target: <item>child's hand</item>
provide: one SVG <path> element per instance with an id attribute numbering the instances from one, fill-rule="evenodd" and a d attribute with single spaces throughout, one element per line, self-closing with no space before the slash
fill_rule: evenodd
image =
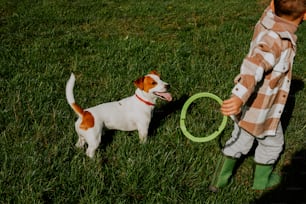
<path id="1" fill-rule="evenodd" d="M 221 105 L 221 110 L 222 114 L 226 116 L 235 115 L 239 114 L 241 110 L 241 106 L 243 105 L 243 101 L 239 98 L 238 97 L 233 95 L 230 99 L 224 100 L 222 106 Z"/>

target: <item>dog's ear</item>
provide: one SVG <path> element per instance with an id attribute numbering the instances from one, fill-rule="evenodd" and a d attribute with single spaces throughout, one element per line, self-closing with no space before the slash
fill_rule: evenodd
<path id="1" fill-rule="evenodd" d="M 140 77 L 142 78 L 139 78 L 133 82 L 136 87 L 142 90 L 144 89 L 144 77 Z"/>
<path id="2" fill-rule="evenodd" d="M 155 70 L 152 70 L 152 72 L 151 70 L 149 74 L 153 74 L 159 76 L 160 78 L 160 74 Z"/>

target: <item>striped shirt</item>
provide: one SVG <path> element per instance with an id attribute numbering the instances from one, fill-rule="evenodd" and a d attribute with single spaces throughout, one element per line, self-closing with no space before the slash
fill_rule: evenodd
<path id="1" fill-rule="evenodd" d="M 293 60 L 296 52 L 296 42 L 297 38 L 295 34 L 297 26 L 275 15 L 269 6 L 265 11 L 255 27 L 254 34 L 250 46 L 249 52 L 243 61 L 240 69 L 240 73 L 235 79 L 236 84 L 231 93 L 243 100 L 243 105 L 241 113 L 237 117 L 239 126 L 254 136 L 259 137 L 272 136 L 276 134 L 276 129 L 280 122 L 281 115 L 288 97 L 291 81 Z"/>

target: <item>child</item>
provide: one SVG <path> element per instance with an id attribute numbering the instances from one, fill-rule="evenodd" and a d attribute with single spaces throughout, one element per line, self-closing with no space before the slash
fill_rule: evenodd
<path id="1" fill-rule="evenodd" d="M 291 80 L 293 60 L 296 52 L 296 42 L 297 38 L 295 34 L 298 27 L 306 16 L 306 0 L 272 0 L 271 4 L 265 11 L 255 27 L 254 33 L 249 52 L 243 61 L 240 69 L 240 73 L 235 79 L 235 84 L 230 99 L 224 101 L 221 107 L 222 114 L 228 116 L 235 115 L 236 119 L 232 136 L 226 143 L 222 151 L 223 155 L 221 161 L 219 161 L 210 190 L 215 191 L 227 185 L 232 174 L 238 159 L 249 152 L 253 145 L 254 140 L 257 140 L 258 144 L 256 148 L 254 158 L 256 165 L 253 184 L 252 188 L 256 190 L 263 190 L 279 184 L 281 178 L 277 175 L 272 173 L 273 167 L 283 149 L 284 137 L 280 121 L 281 116 L 288 96 Z"/>

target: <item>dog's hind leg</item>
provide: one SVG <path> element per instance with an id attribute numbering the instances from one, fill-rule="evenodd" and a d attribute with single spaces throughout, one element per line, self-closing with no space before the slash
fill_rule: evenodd
<path id="1" fill-rule="evenodd" d="M 78 148 L 83 148 L 85 144 L 85 142 L 86 142 L 84 137 L 80 131 L 78 127 L 78 123 L 75 124 L 75 129 L 77 133 L 78 137 L 78 140 L 76 144 L 74 145 Z"/>
<path id="2" fill-rule="evenodd" d="M 88 143 L 88 147 L 86 151 L 86 155 L 91 158 L 93 158 L 95 154 L 96 149 L 98 148 L 99 144 L 93 143 L 95 144 Z"/>
<path id="3" fill-rule="evenodd" d="M 85 140 L 83 136 L 81 135 L 80 134 L 77 142 L 75 145 L 75 146 L 79 148 L 83 148 L 85 144 Z"/>
<path id="4" fill-rule="evenodd" d="M 92 131 L 88 132 L 87 136 L 85 138 L 88 145 L 86 152 L 86 155 L 90 157 L 91 158 L 93 158 L 96 150 L 98 147 L 101 141 L 101 132 L 99 131 L 95 132 L 94 130 L 90 130 Z"/>

